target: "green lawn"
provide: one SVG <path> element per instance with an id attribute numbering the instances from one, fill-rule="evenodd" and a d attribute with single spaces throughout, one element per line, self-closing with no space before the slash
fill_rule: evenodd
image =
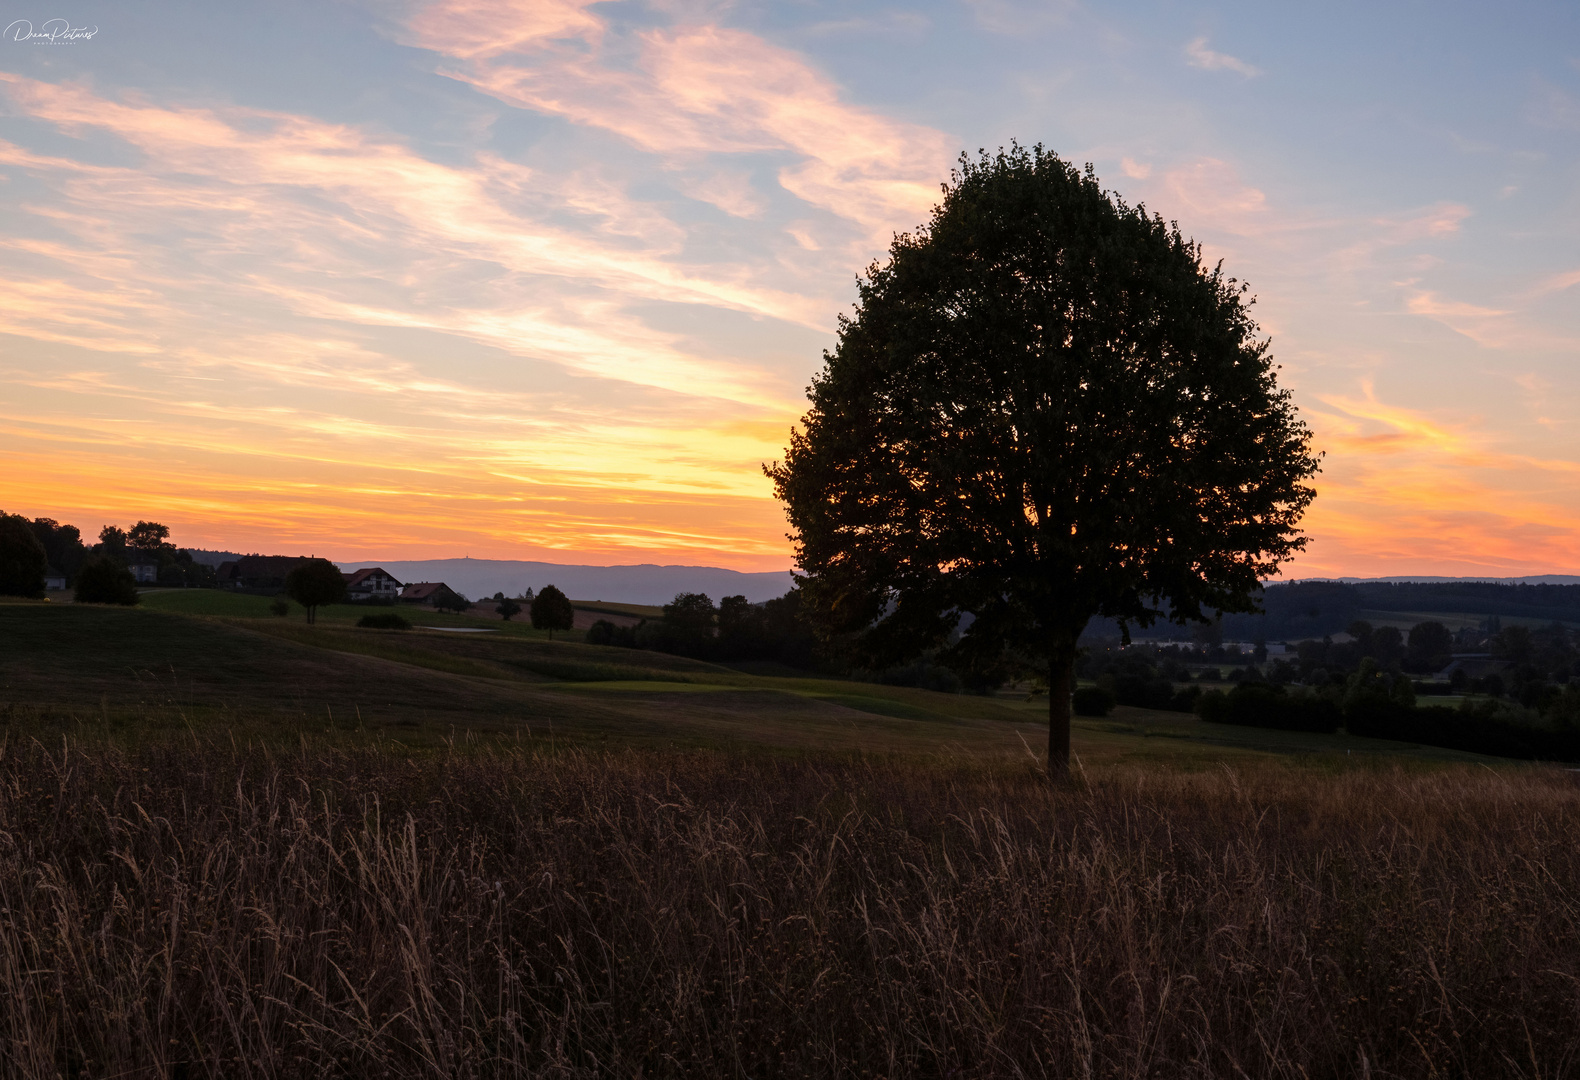
<path id="1" fill-rule="evenodd" d="M 600 601 L 571 601 L 574 609 L 594 613 L 652 619 L 662 618 L 663 614 L 662 606 Z"/>

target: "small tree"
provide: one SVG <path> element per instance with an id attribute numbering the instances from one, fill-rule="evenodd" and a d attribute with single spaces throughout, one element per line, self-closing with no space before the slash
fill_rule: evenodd
<path id="1" fill-rule="evenodd" d="M 471 601 L 463 594 L 454 590 L 447 590 L 438 595 L 434 601 L 434 606 L 437 610 L 451 612 L 459 614 L 464 613 L 471 607 Z"/>
<path id="2" fill-rule="evenodd" d="M 1420 673 L 1437 672 L 1448 666 L 1452 661 L 1453 638 L 1451 633 L 1443 623 L 1436 621 L 1426 621 L 1415 625 L 1409 632 L 1405 667 L 1409 670 Z"/>
<path id="3" fill-rule="evenodd" d="M 127 546 L 140 551 L 156 551 L 163 547 L 170 534 L 169 527 L 155 522 L 139 521 L 125 534 L 125 542 Z"/>
<path id="4" fill-rule="evenodd" d="M 1249 311 L 1244 285 L 1203 264 L 1200 248 L 1163 220 L 1126 205 L 1054 154 L 1017 147 L 961 164 L 928 226 L 894 239 L 888 264 L 868 268 L 854 317 L 840 319 L 837 345 L 810 389 L 811 406 L 781 463 L 767 468 L 791 522 L 803 593 L 823 634 L 866 666 L 881 667 L 940 648 L 945 661 L 983 682 L 1038 664 L 1049 674 L 1049 771 L 1067 773 L 1073 668 L 1080 634 L 1094 616 L 1118 619 L 1123 631 L 1166 617 L 1185 622 L 1256 608 L 1261 582 L 1305 544 L 1296 526 L 1315 492 L 1305 484 L 1319 464 Z"/>
<path id="5" fill-rule="evenodd" d="M 523 609 L 521 605 L 517 600 L 500 595 L 495 611 L 501 615 L 503 620 L 508 622 Z"/>
<path id="6" fill-rule="evenodd" d="M 139 604 L 139 596 L 134 578 L 123 562 L 112 556 L 99 554 L 89 557 L 77 574 L 74 594 L 76 602 L 89 603 L 116 604 L 130 606 Z"/>
<path id="7" fill-rule="evenodd" d="M 66 575 L 69 580 L 74 579 L 76 573 L 86 559 L 88 552 L 81 540 L 80 531 L 74 526 L 57 522 L 53 519 L 41 517 L 33 520 L 32 525 L 34 534 L 44 549 L 50 566 Z"/>
<path id="8" fill-rule="evenodd" d="M 286 594 L 305 608 L 307 623 L 316 623 L 316 610 L 319 606 L 340 602 L 345 598 L 346 590 L 344 575 L 336 565 L 328 560 L 315 558 L 303 561 L 289 572 L 285 581 Z"/>
<path id="9" fill-rule="evenodd" d="M 546 585 L 533 599 L 530 608 L 530 617 L 532 625 L 535 629 L 547 629 L 552 641 L 554 629 L 568 631 L 573 628 L 574 618 L 574 610 L 570 601 L 561 590 L 552 585 Z"/>
<path id="10" fill-rule="evenodd" d="M 717 612 L 710 596 L 698 593 L 682 593 L 676 595 L 673 601 L 663 606 L 666 644 L 666 650 L 694 656 L 699 656 L 712 650 Z"/>
<path id="11" fill-rule="evenodd" d="M 99 542 L 94 549 L 97 553 L 124 559 L 128 542 L 128 537 L 125 531 L 114 525 L 106 525 L 101 530 L 99 537 Z"/>
<path id="12" fill-rule="evenodd" d="M 47 553 L 35 534 L 31 524 L 25 517 L 0 513 L 0 595 L 31 597 L 42 597 L 45 591 L 47 563 Z"/>

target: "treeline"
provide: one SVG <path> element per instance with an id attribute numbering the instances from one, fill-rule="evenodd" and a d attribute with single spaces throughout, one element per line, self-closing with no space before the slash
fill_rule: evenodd
<path id="1" fill-rule="evenodd" d="M 1346 640 L 1319 639 L 1300 642 L 1293 654 L 1256 662 L 1244 657 L 1227 674 L 1228 690 L 1216 649 L 1173 646 L 1089 651 L 1080 673 L 1097 684 L 1077 692 L 1075 707 L 1083 715 L 1104 715 L 1116 704 L 1195 713 L 1210 722 L 1292 731 L 1353 734 L 1514 758 L 1580 761 L 1580 652 L 1574 632 L 1557 623 L 1538 628 L 1504 627 L 1492 616 L 1480 630 L 1462 631 L 1458 639 L 1441 623 L 1426 620 L 1405 632 L 1360 621 L 1349 623 Z M 1446 682 L 1423 678 L 1442 673 L 1460 644 L 1480 649 L 1480 675 L 1456 663 Z M 1418 694 L 1465 693 L 1457 707 L 1417 704 Z"/>
<path id="2" fill-rule="evenodd" d="M 1487 582 L 1357 582 L 1308 581 L 1269 585 L 1261 595 L 1265 615 L 1224 615 L 1218 630 L 1228 640 L 1259 641 L 1298 640 L 1339 633 L 1366 611 L 1458 613 L 1580 623 L 1580 585 L 1510 584 Z"/>
<path id="3" fill-rule="evenodd" d="M 799 589 L 792 589 L 780 597 L 755 605 L 742 596 L 724 597 L 716 607 L 706 594 L 683 593 L 664 606 L 662 618 L 622 627 L 600 619 L 585 633 L 587 643 L 664 652 L 727 664 L 770 662 L 810 673 L 947 692 L 990 692 L 1003 680 L 972 681 L 927 656 L 882 671 L 856 667 L 834 646 L 819 640 L 805 616 Z"/>
<path id="4" fill-rule="evenodd" d="M 0 512 L 0 595 L 43 597 L 49 575 L 58 574 L 87 602 L 136 603 L 136 581 L 129 568 L 134 563 L 151 566 L 156 584 L 169 587 L 213 587 L 215 580 L 214 568 L 196 562 L 190 553 L 169 543 L 170 528 L 156 522 L 140 521 L 125 530 L 115 525 L 104 526 L 95 545 L 86 544 L 78 527 L 44 517 L 32 518 Z"/>
<path id="5" fill-rule="evenodd" d="M 802 617 L 800 591 L 793 589 L 781 597 L 754 605 L 741 595 L 724 597 L 716 606 L 706 593 L 681 593 L 664 606 L 661 620 L 643 620 L 632 626 L 618 626 L 606 619 L 597 620 L 586 632 L 587 643 L 650 650 L 719 662 L 769 661 L 808 671 L 825 666 L 809 624 Z"/>

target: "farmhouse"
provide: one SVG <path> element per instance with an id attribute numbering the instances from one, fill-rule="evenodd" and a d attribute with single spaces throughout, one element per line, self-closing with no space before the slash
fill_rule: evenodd
<path id="1" fill-rule="evenodd" d="M 146 555 L 139 554 L 132 557 L 128 563 L 128 567 L 136 581 L 140 584 L 146 584 L 157 583 L 159 567 L 157 559 Z"/>
<path id="2" fill-rule="evenodd" d="M 57 591 L 66 589 L 66 575 L 52 567 L 47 567 L 45 575 L 45 589 Z"/>
<path id="3" fill-rule="evenodd" d="M 402 584 L 381 567 L 359 569 L 352 573 L 344 573 L 348 599 L 354 602 L 379 601 L 393 601 L 400 598 Z"/>
<path id="4" fill-rule="evenodd" d="M 421 604 L 437 607 L 460 605 L 460 595 L 443 583 L 424 582 L 408 584 L 398 597 L 402 603 Z"/>

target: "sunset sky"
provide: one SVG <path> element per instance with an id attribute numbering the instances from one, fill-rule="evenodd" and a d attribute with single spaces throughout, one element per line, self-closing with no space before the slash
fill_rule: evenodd
<path id="1" fill-rule="evenodd" d="M 578 3 L 70 3 L 18 0 L 6 16 L 97 32 L 52 42 L 8 29 L 0 53 L 0 509 L 98 527 L 154 517 L 184 546 L 361 558 L 483 557 L 782 569 L 790 564 L 783 517 L 760 467 L 780 454 L 861 268 L 926 217 L 958 153 L 1020 140 L 1093 165 L 1106 187 L 1173 220 L 1254 289 L 1259 320 L 1327 460 L 1307 526 L 1313 543 L 1289 576 L 1580 573 L 1580 4 L 1052 4 L 1048 3 Z"/>

